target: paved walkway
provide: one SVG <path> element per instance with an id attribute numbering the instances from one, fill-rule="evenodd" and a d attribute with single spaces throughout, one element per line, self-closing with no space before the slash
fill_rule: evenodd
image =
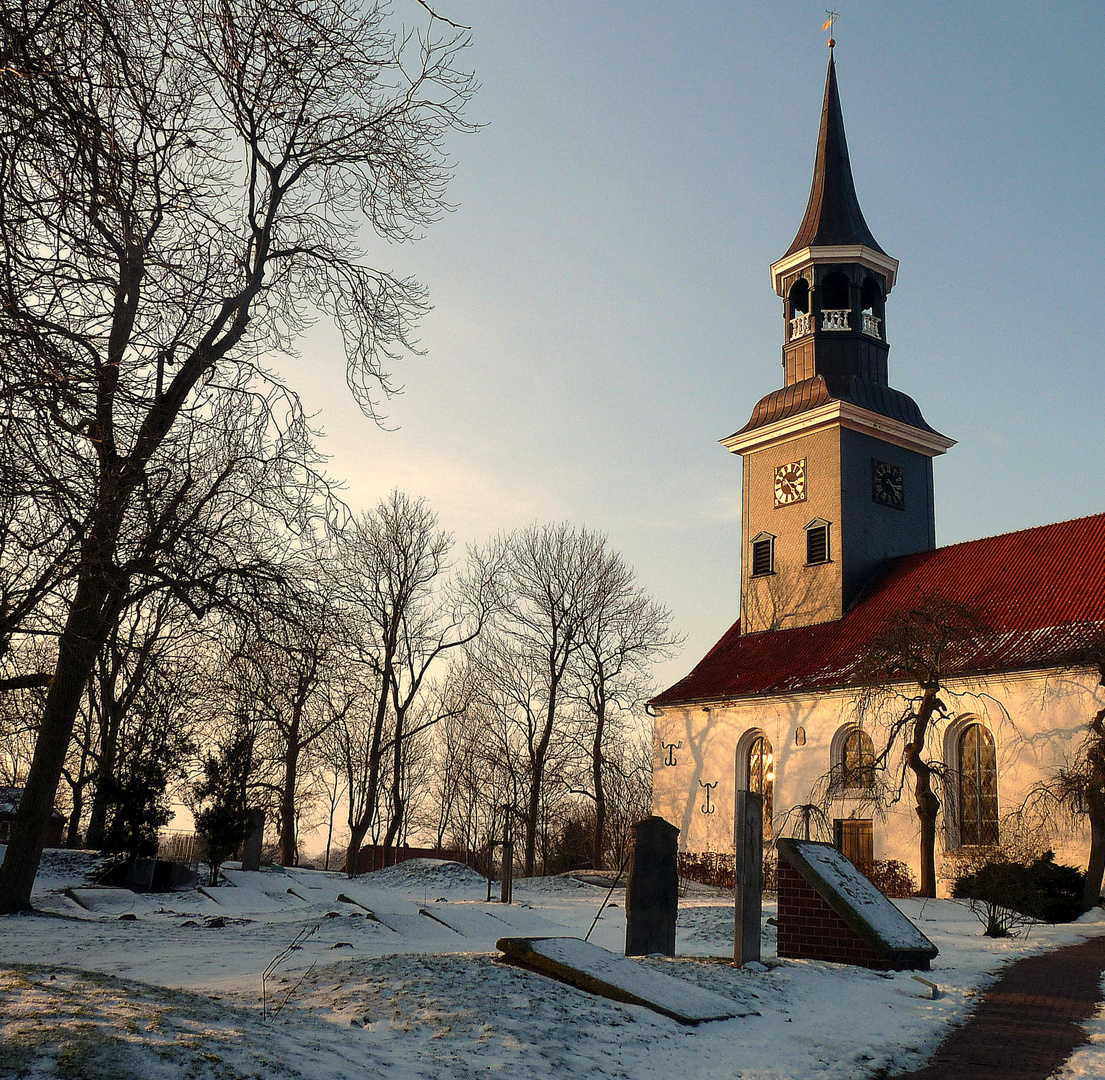
<path id="1" fill-rule="evenodd" d="M 1101 998 L 1100 982 L 1105 963 L 1105 936 L 1014 962 L 985 993 L 970 1019 L 946 1038 L 924 1069 L 901 1075 L 903 1080 L 1045 1080 L 1057 1070 L 1077 1047 L 1087 1042 L 1081 1023 L 1092 1016 Z"/>

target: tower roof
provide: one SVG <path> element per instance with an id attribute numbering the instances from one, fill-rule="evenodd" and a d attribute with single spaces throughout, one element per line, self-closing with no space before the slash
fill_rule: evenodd
<path id="1" fill-rule="evenodd" d="M 876 241 L 866 223 L 857 198 L 851 170 L 837 85 L 834 60 L 830 52 L 811 192 L 803 221 L 795 238 L 783 258 L 806 248 L 851 245 L 861 245 L 886 255 Z"/>

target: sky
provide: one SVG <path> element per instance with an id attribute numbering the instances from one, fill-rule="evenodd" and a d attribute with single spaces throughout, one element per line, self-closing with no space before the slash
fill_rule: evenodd
<path id="1" fill-rule="evenodd" d="M 384 428 L 361 416 L 346 388 L 340 341 L 324 323 L 309 330 L 289 378 L 325 435 L 321 443 L 351 509 L 364 511 L 395 487 L 428 501 L 458 548 L 533 522 L 563 521 L 605 532 L 687 641 L 680 656 L 657 667 L 663 686 L 684 675 L 739 615 L 740 461 L 717 442 L 745 424 L 758 398 L 781 385 L 782 309 L 767 268 L 786 251 L 802 219 L 810 186 L 827 59 L 824 2 L 749 3 L 439 0 L 440 12 L 472 28 L 468 62 L 481 85 L 467 115 L 481 130 L 451 138 L 453 210 L 414 244 L 369 247 L 375 265 L 422 281 L 434 306 L 419 333 L 422 351 L 395 369 L 404 392 L 387 403 Z M 901 264 L 886 310 L 891 384 L 915 398 L 931 426 L 959 442 L 935 464 L 937 536 L 940 545 L 1105 511 L 1105 432 L 1102 427 L 1105 235 L 1105 3 L 839 3 L 835 58 L 853 174 L 866 219 L 879 244 Z M 421 25 L 415 0 L 394 0 L 397 13 Z"/>

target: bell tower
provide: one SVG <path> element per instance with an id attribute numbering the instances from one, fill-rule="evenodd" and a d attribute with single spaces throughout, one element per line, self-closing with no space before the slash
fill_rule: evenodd
<path id="1" fill-rule="evenodd" d="M 751 633 L 838 620 L 885 559 L 935 547 L 935 528 L 932 461 L 955 443 L 928 426 L 913 398 L 889 386 L 886 300 L 897 280 L 898 262 L 880 247 L 863 217 L 853 182 L 831 43 L 811 189 L 803 221 L 787 252 L 770 267 L 772 286 L 783 302 L 783 386 L 759 401 L 746 425 L 721 443 L 743 458 L 741 631 Z"/>

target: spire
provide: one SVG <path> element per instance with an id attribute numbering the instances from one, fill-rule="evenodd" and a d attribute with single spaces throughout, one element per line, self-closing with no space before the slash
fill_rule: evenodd
<path id="1" fill-rule="evenodd" d="M 868 228 L 859 205 L 851 172 L 843 119 L 841 111 L 831 44 L 812 186 L 806 211 L 799 231 L 783 258 L 805 248 L 844 245 L 862 245 L 885 255 Z"/>

